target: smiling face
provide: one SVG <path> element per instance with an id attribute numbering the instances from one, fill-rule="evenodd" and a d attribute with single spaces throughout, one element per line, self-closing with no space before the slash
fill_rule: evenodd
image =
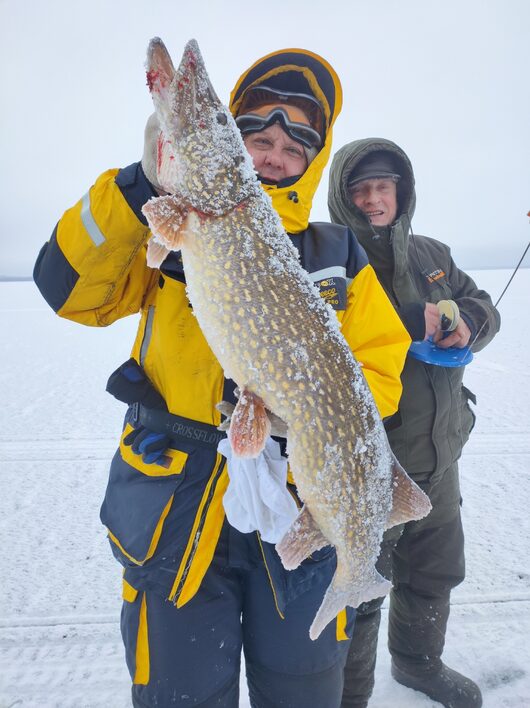
<path id="1" fill-rule="evenodd" d="M 398 209 L 396 181 L 391 178 L 373 178 L 360 181 L 353 185 L 350 189 L 350 194 L 353 202 L 367 217 L 373 226 L 386 226 L 390 225 L 395 221 Z"/>
<path id="2" fill-rule="evenodd" d="M 302 145 L 291 138 L 283 129 L 278 122 L 260 131 L 244 135 L 244 142 L 253 160 L 255 169 L 261 178 L 275 182 L 291 177 L 303 174 L 307 168 L 307 158 Z"/>

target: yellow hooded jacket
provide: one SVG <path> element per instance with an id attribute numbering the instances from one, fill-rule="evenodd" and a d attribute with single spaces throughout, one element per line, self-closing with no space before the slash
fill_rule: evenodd
<path id="1" fill-rule="evenodd" d="M 166 402 L 170 413 L 217 426 L 221 417 L 214 405 L 223 399 L 224 379 L 222 368 L 209 347 L 190 308 L 185 287 L 185 276 L 178 252 L 170 255 L 159 271 L 146 267 L 146 244 L 151 234 L 140 207 L 155 195 L 138 162 L 123 169 L 112 169 L 102 174 L 84 196 L 61 217 L 49 242 L 44 245 L 36 263 L 33 278 L 47 301 L 60 316 L 91 326 L 106 326 L 123 317 L 140 312 L 141 317 L 132 352 Z M 235 114 L 245 88 L 258 83 L 300 79 L 300 90 L 310 90 L 323 104 L 327 122 L 325 145 L 298 181 L 288 187 L 264 186 L 301 254 L 303 266 L 314 273 L 314 282 L 336 310 L 343 333 L 364 372 L 382 418 L 392 415 L 397 409 L 401 391 L 400 376 L 410 339 L 354 237 L 345 227 L 328 224 L 308 225 L 312 200 L 330 154 L 333 125 L 342 105 L 341 83 L 332 68 L 321 57 L 301 49 L 288 49 L 265 56 L 242 75 L 232 93 L 230 107 Z M 181 605 L 194 595 L 209 564 L 223 522 L 222 497 L 228 481 L 223 459 L 218 454 L 204 496 L 200 502 L 187 547 L 170 596 Z M 146 538 L 141 541 L 105 518 L 113 542 L 130 564 L 141 566 L 155 556 L 166 517 L 171 513 L 171 494 L 164 500 L 158 500 L 159 512 L 151 514 L 153 519 Z M 171 449 L 172 465 L 167 471 L 145 463 L 127 447 L 120 445 L 122 459 L 135 470 L 148 477 L 180 473 L 188 455 Z M 337 274 L 344 287 L 339 298 L 334 290 L 333 279 Z M 197 528 L 203 529 L 204 544 L 197 542 Z M 198 560 L 190 573 L 192 552 Z"/>

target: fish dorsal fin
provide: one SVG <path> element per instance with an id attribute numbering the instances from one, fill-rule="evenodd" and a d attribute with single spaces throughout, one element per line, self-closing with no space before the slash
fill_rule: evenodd
<path id="1" fill-rule="evenodd" d="M 429 498 L 421 489 L 407 474 L 394 455 L 392 472 L 393 480 L 393 506 L 387 521 L 386 529 L 406 522 L 423 518 L 429 513 L 432 507 Z"/>
<path id="2" fill-rule="evenodd" d="M 276 550 L 279 555 L 283 565 L 288 570 L 292 570 L 298 567 L 302 561 L 306 559 L 310 554 L 330 544 L 324 536 L 315 522 L 308 508 L 304 506 L 298 517 L 294 522 L 278 544 L 276 544 Z"/>
<path id="3" fill-rule="evenodd" d="M 262 452 L 271 430 L 271 424 L 263 400 L 251 391 L 243 388 L 231 418 L 228 436 L 232 449 L 235 455 L 242 458 L 255 458 Z"/>

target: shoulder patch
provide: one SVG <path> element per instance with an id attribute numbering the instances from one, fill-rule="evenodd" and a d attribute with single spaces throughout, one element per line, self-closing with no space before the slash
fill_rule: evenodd
<path id="1" fill-rule="evenodd" d="M 442 278 L 446 275 L 442 268 L 436 268 L 431 272 L 426 274 L 426 278 L 428 283 L 432 283 Z"/>

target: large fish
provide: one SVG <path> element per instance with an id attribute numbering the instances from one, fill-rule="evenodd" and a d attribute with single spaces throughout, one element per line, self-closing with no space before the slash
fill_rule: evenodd
<path id="1" fill-rule="evenodd" d="M 384 530 L 396 524 L 423 517 L 431 510 L 429 500 L 404 472 L 391 453 L 379 414 L 359 365 L 341 334 L 336 315 L 318 294 L 257 177 L 234 120 L 211 86 L 197 43 L 190 40 L 176 72 L 161 39 L 155 38 L 149 44 L 147 66 L 148 82 L 161 128 L 158 150 L 158 179 L 169 195 L 150 200 L 143 209 L 154 235 L 148 245 L 148 264 L 158 267 L 170 250 L 181 250 L 189 298 L 205 337 L 228 377 L 236 382 L 242 392 L 230 423 L 229 438 L 237 455 L 257 456 L 270 430 L 267 408 L 287 424 L 289 462 L 304 509 L 276 547 L 286 569 L 293 569 L 316 549 L 332 544 L 337 552 L 337 569 L 309 631 L 313 640 L 346 605 L 354 606 L 387 593 L 391 586 L 375 569 Z"/>

